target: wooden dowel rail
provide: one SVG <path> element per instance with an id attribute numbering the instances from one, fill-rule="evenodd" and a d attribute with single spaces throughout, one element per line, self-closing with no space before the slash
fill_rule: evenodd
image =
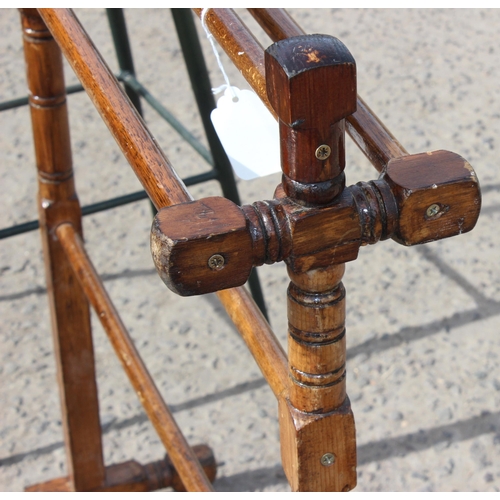
<path id="1" fill-rule="evenodd" d="M 277 399 L 285 397 L 288 383 L 287 356 L 261 312 L 255 306 L 252 298 L 243 287 L 220 291 L 216 293 L 249 349 Z"/>
<path id="2" fill-rule="evenodd" d="M 206 22 L 212 34 L 253 89 L 276 118 L 276 115 L 270 106 L 265 87 L 265 76 L 263 48 L 236 14 L 230 9 L 210 9 L 206 14 Z M 409 155 L 405 149 L 358 95 L 357 104 L 358 111 L 346 118 L 346 129 L 350 136 L 380 173 L 391 159 Z M 284 9 L 249 9 L 250 13 L 256 19 L 273 41 L 277 41 L 294 36 L 304 35 L 304 31 L 300 28 Z M 200 17 L 202 9 L 192 9 Z"/>
<path id="3" fill-rule="evenodd" d="M 272 114 L 276 118 L 278 118 L 268 99 L 267 95 L 265 78 L 264 57 L 264 50 L 262 46 L 232 9 L 226 9 L 210 8 L 205 15 L 205 21 L 209 30 L 237 68 Z M 194 8 L 193 10 L 197 16 L 201 18 L 203 8 Z"/>
<path id="4" fill-rule="evenodd" d="M 100 279 L 87 254 L 82 240 L 71 224 L 64 223 L 58 226 L 56 230 L 56 234 L 77 277 L 89 301 L 96 313 L 114 349 L 150 420 L 155 428 L 169 455 L 184 485 L 188 491 L 213 491 L 212 486 L 191 448 L 183 435 L 142 360 L 126 328 L 123 324 Z"/>
<path id="5" fill-rule="evenodd" d="M 378 171 L 382 171 L 390 159 L 408 155 L 406 150 L 371 110 L 358 94 L 357 99 L 357 111 L 346 118 L 346 130 L 354 141 L 372 163 Z M 298 26 L 285 9 L 274 9 L 255 8 L 247 9 L 274 42 L 291 37 L 305 34 L 304 30 Z"/>
<path id="6" fill-rule="evenodd" d="M 241 207 L 220 196 L 195 201 L 70 9 L 28 9 L 22 14 L 31 108 L 39 177 L 39 208 L 59 370 L 65 437 L 69 460 L 68 476 L 35 486 L 31 490 L 124 491 L 129 485 L 142 491 L 176 484 L 190 491 L 211 491 L 216 465 L 209 447 L 191 449 L 147 370 L 84 248 L 79 205 L 73 183 L 61 51 L 66 57 L 158 211 L 151 232 L 151 249 L 159 274 L 170 289 L 183 295 L 215 292 L 254 357 L 278 401 L 282 463 L 293 491 L 348 491 L 356 486 L 356 441 L 354 420 L 346 390 L 345 290 L 341 282 L 345 263 L 356 259 L 360 245 L 390 238 L 408 246 L 467 232 L 475 226 L 481 197 L 475 174 L 464 159 L 446 150 L 410 155 L 356 93 L 356 62 L 342 42 L 330 35 L 306 35 L 284 9 L 250 9 L 251 14 L 275 43 L 265 51 L 232 9 L 194 9 L 252 87 L 279 122 L 282 176 L 274 200 Z M 142 466 L 132 461 L 104 468 L 88 304 L 92 305 L 137 395 L 170 457 Z M 248 292 L 242 286 L 253 266 L 285 260 L 291 281 L 288 290 L 288 357 Z M 345 130 L 381 174 L 380 179 L 345 188 Z M 326 242 L 315 238 L 319 228 L 334 228 Z"/>
<path id="7" fill-rule="evenodd" d="M 58 44 L 116 141 L 153 203 L 158 208 L 191 200 L 192 198 L 182 181 L 173 169 L 164 153 L 159 147 L 140 116 L 135 109 L 72 11 L 68 9 L 38 9 L 41 15 Z"/>
<path id="8" fill-rule="evenodd" d="M 81 25 L 72 12 L 67 9 L 40 9 L 41 14 L 70 64 L 98 110 L 154 204 L 158 208 L 191 200 L 191 196 L 148 130 L 142 119 L 133 108 L 125 94 Z M 242 304 L 240 309 L 231 308 L 228 312 L 259 365 L 274 394 L 281 394 L 286 385 L 287 375 L 286 361 L 280 344 L 268 324 L 262 322 L 260 311 L 244 288 L 237 288 L 217 293 L 225 308 L 232 302 Z"/>

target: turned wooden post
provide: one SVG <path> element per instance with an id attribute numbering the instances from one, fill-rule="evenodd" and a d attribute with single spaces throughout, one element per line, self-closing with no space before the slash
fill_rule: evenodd
<path id="1" fill-rule="evenodd" d="M 283 182 L 276 190 L 274 199 L 240 207 L 225 198 L 213 197 L 164 208 L 156 215 L 151 232 L 151 250 L 156 267 L 165 284 L 174 292 L 186 296 L 207 293 L 239 286 L 247 280 L 253 267 L 285 260 L 291 281 L 288 291 L 288 377 L 284 376 L 281 355 L 274 357 L 280 369 L 273 374 L 263 369 L 278 399 L 283 467 L 294 491 L 348 491 L 356 486 L 356 449 L 354 420 L 346 390 L 345 290 L 341 282 L 346 262 L 356 260 L 360 246 L 391 238 L 404 245 L 414 245 L 457 235 L 472 230 L 478 218 L 481 201 L 479 185 L 473 169 L 464 158 L 447 150 L 408 155 L 405 150 L 386 141 L 390 134 L 376 121 L 365 120 L 382 140 L 374 143 L 378 166 L 383 165 L 383 174 L 376 180 L 345 187 L 345 163 L 344 140 L 345 121 L 356 111 L 356 69 L 352 56 L 339 40 L 324 34 L 284 39 L 268 48 L 265 55 L 266 82 L 269 102 L 279 120 Z M 271 359 L 261 350 L 254 350 L 257 361 Z"/>
<path id="2" fill-rule="evenodd" d="M 38 174 L 38 205 L 46 271 L 47 288 L 50 305 L 58 375 L 70 490 L 86 491 L 102 487 L 105 481 L 105 469 L 103 461 L 93 347 L 88 302 L 81 287 L 55 234 L 56 227 L 63 222 L 70 222 L 81 235 L 81 212 L 74 185 L 68 119 L 61 51 L 35 9 L 22 9 L 21 13 L 32 123 Z"/>
<path id="3" fill-rule="evenodd" d="M 346 394 L 345 381 L 345 290 L 341 282 L 345 264 L 337 264 L 332 253 L 331 265 L 324 267 L 312 258 L 307 266 L 295 266 L 293 261 L 286 261 L 291 282 L 288 291 L 288 318 L 289 324 L 288 353 L 290 385 L 288 399 L 280 400 L 280 424 L 283 467 L 292 487 L 295 491 L 349 491 L 356 485 L 356 448 L 354 420 Z M 290 37 L 267 48 L 265 59 L 268 97 L 279 118 L 283 180 L 283 189 L 290 200 L 307 207 L 325 206 L 335 201 L 345 188 L 345 117 L 356 111 L 356 69 L 354 60 L 344 44 L 334 37 L 323 35 Z"/>

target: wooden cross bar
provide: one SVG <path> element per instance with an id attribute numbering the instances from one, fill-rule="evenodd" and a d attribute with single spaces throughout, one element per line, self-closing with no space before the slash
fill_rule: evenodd
<path id="1" fill-rule="evenodd" d="M 320 35 L 305 35 L 280 40 L 265 51 L 266 96 L 279 121 L 283 180 L 276 190 L 274 200 L 240 207 L 225 199 L 213 197 L 162 209 L 154 219 L 151 235 L 152 254 L 159 274 L 170 289 L 182 295 L 206 293 L 242 285 L 246 281 L 253 266 L 285 260 L 291 281 L 288 291 L 288 378 L 287 393 L 278 397 L 283 467 L 294 491 L 349 491 L 356 485 L 356 452 L 354 420 L 346 392 L 345 309 L 345 290 L 341 282 L 346 262 L 356 260 L 360 246 L 391 238 L 404 245 L 419 244 L 467 232 L 473 228 L 479 215 L 480 203 L 479 185 L 472 167 L 461 156 L 446 151 L 428 152 L 389 159 L 379 179 L 345 188 L 345 120 L 355 112 L 357 106 L 355 62 L 346 47 L 337 38 Z"/>

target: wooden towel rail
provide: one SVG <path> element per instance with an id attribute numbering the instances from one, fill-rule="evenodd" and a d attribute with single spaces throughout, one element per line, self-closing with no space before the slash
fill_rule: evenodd
<path id="1" fill-rule="evenodd" d="M 348 491 L 356 486 L 356 449 L 354 419 L 346 392 L 345 343 L 345 291 L 342 281 L 346 262 L 356 260 L 360 246 L 389 238 L 408 246 L 459 234 L 473 229 L 480 210 L 480 188 L 472 167 L 459 155 L 445 151 L 410 155 L 356 93 L 356 63 L 342 42 L 327 35 L 306 35 L 283 9 L 249 9 L 274 42 L 266 51 L 231 9 L 210 9 L 206 15 L 208 28 L 279 123 L 283 178 L 272 199 L 241 207 L 222 197 L 194 200 L 71 10 L 67 9 L 21 9 L 39 187 L 39 212 L 59 376 L 69 476 L 28 488 L 32 490 L 121 491 L 145 491 L 170 486 L 191 491 L 211 491 L 216 468 L 212 451 L 204 445 L 190 448 L 155 385 L 108 296 L 84 248 L 79 204 L 74 185 L 61 53 L 67 59 L 158 211 L 151 232 L 152 255 L 158 272 L 169 288 L 182 295 L 216 292 L 278 400 L 283 468 L 294 491 Z M 89 302 L 95 310 L 135 390 L 168 453 L 168 459 L 142 466 L 134 461 L 106 467 L 103 461 L 89 311 Z M 284 260 L 291 280 L 287 296 L 289 329 L 288 356 L 243 285 L 254 267 Z M 344 138 L 346 130 L 380 173 L 379 179 L 346 187 Z"/>
<path id="2" fill-rule="evenodd" d="M 89 95 L 157 209 L 191 200 L 191 196 L 148 130 L 142 119 L 129 104 L 123 91 L 70 9 L 40 9 L 40 13 Z M 248 318 L 261 317 L 245 289 L 241 289 L 221 292 L 225 304 L 239 303 L 245 306 L 246 320 L 240 309 L 238 314 L 227 312 L 235 317 L 233 321 L 240 332 L 245 331 L 244 338 L 251 348 L 259 353 L 256 357 L 263 372 L 276 394 L 281 393 L 286 385 L 287 373 L 285 358 L 281 346 L 267 324 L 262 323 L 260 328 L 255 330 L 247 327 Z M 67 43 L 74 38 L 78 43 Z"/>

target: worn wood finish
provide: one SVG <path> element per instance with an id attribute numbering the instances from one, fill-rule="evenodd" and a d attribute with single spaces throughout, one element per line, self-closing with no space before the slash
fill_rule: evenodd
<path id="1" fill-rule="evenodd" d="M 341 280 L 345 265 L 338 264 L 329 248 L 327 252 L 333 265 L 320 266 L 315 259 L 309 269 L 300 271 L 285 258 L 291 282 L 288 289 L 287 313 L 288 317 L 288 359 L 290 380 L 288 402 L 280 401 L 280 426 L 282 459 L 285 473 L 294 491 L 348 491 L 356 485 L 356 449 L 354 421 L 346 394 L 345 293 Z M 319 210 L 342 196 L 345 185 L 344 119 L 356 110 L 356 71 L 355 62 L 348 50 L 338 39 L 324 35 L 310 35 L 284 39 L 268 47 L 265 55 L 267 88 L 269 99 L 279 118 L 283 180 L 282 188 L 292 203 Z M 294 234 L 290 238 L 295 248 Z M 309 237 L 313 230 L 308 228 Z"/>
<path id="2" fill-rule="evenodd" d="M 153 137 L 131 105 L 128 99 L 72 12 L 65 9 L 40 9 L 61 48 L 84 86 L 121 148 L 126 150 L 126 156 L 155 206 L 159 208 L 173 204 L 190 201 L 191 197 L 157 145 Z M 234 309 L 230 313 L 249 346 L 254 344 L 265 335 L 269 349 L 260 353 L 266 358 L 262 364 L 268 368 L 264 374 L 270 385 L 281 378 L 279 374 L 286 369 L 286 363 L 281 366 L 273 365 L 281 356 L 277 350 L 279 345 L 269 327 L 256 328 L 255 332 L 246 326 L 252 316 L 258 324 L 260 320 L 260 311 L 244 288 L 225 292 L 223 303 L 228 303 L 228 296 L 236 302 L 242 302 L 246 305 L 244 313 Z M 257 78 L 259 68 L 263 66 L 263 50 L 260 46 L 261 63 L 252 73 L 249 69 L 247 74 L 250 79 L 255 76 L 256 81 L 261 81 L 265 93 L 265 81 Z M 253 57 L 255 52 L 247 51 L 248 63 L 249 68 L 257 64 Z M 73 35 L 78 44 L 72 42 Z M 237 21 L 231 16 L 229 20 Z M 279 386 L 272 389 L 279 390 Z"/>
<path id="3" fill-rule="evenodd" d="M 408 154 L 406 150 L 371 110 L 359 95 L 357 96 L 357 111 L 346 118 L 346 130 L 354 141 L 368 158 L 378 171 L 382 171 L 391 159 L 402 157 Z M 284 9 L 249 9 L 249 11 L 274 42 L 288 38 L 305 34 L 304 32 Z"/>
<path id="4" fill-rule="evenodd" d="M 292 271 L 301 272 L 356 260 L 361 246 L 390 238 L 406 246 L 424 243 L 469 232 L 474 226 L 479 216 L 481 204 L 480 188 L 474 170 L 462 156 L 447 151 L 435 151 L 390 160 L 385 173 L 379 179 L 347 187 L 336 199 L 335 203 L 324 206 L 304 206 L 287 197 L 282 186 L 278 187 L 275 200 L 258 202 L 240 207 L 223 198 L 210 198 L 162 209 L 156 217 L 152 227 L 151 244 L 154 262 L 162 279 L 171 290 L 182 295 L 207 293 L 239 285 L 247 279 L 252 267 L 284 260 Z M 207 263 L 213 254 L 225 258 L 221 268 L 211 269 Z M 225 217 L 233 223 L 230 229 L 224 221 Z"/>
<path id="5" fill-rule="evenodd" d="M 408 156 L 390 161 L 381 179 L 388 184 L 395 197 L 399 212 L 398 223 L 393 239 L 405 245 L 420 244 L 468 232 L 474 227 L 479 215 L 481 204 L 480 188 L 474 171 L 471 166 L 462 156 L 446 151 L 435 151 Z"/>
<path id="6" fill-rule="evenodd" d="M 104 328 L 113 347 L 136 393 L 148 416 L 164 445 L 187 490 L 192 491 L 211 491 L 213 487 L 203 471 L 193 451 L 189 446 L 149 373 L 101 282 L 84 248 L 83 243 L 71 224 L 62 224 L 56 229 L 56 234 L 81 285 Z"/>
<path id="7" fill-rule="evenodd" d="M 380 179 L 343 189 L 343 126 L 338 126 L 356 107 L 354 62 L 344 46 L 332 37 L 289 37 L 266 50 L 266 69 L 269 99 L 279 116 L 282 153 L 283 184 L 277 187 L 275 200 L 239 207 L 223 198 L 210 198 L 163 209 L 156 217 L 151 236 L 153 256 L 158 270 L 168 287 L 181 294 L 205 293 L 238 284 L 248 276 L 251 266 L 285 260 L 291 280 L 288 292 L 289 346 L 289 390 L 279 394 L 283 466 L 293 489 L 300 491 L 332 490 L 345 492 L 356 485 L 356 453 L 354 420 L 346 394 L 345 291 L 341 281 L 345 262 L 356 259 L 360 246 L 391 237 L 403 245 L 413 245 L 471 230 L 479 215 L 480 193 L 476 177 L 470 165 L 458 155 L 445 151 L 400 157 L 388 161 Z M 309 160 L 318 148 L 318 137 L 324 137 L 333 158 L 316 165 Z M 323 184 L 331 180 L 335 190 L 324 198 Z M 210 266 L 210 256 L 218 258 L 218 266 Z"/>
<path id="8" fill-rule="evenodd" d="M 291 380 L 289 399 L 293 406 L 303 412 L 326 413 L 340 406 L 346 397 L 346 365 L 345 312 L 345 289 L 341 281 L 345 267 L 344 263 L 324 268 L 315 269 L 308 272 L 296 273 L 287 268 L 291 281 L 288 290 L 287 310 L 289 325 L 288 361 Z"/>
<path id="9" fill-rule="evenodd" d="M 347 397 L 343 404 L 333 412 L 317 414 L 300 412 L 286 399 L 280 399 L 279 404 L 280 438 L 282 462 L 288 480 L 293 491 L 351 491 L 356 485 L 356 437 L 354 420 L 349 400 Z"/>
<path id="10" fill-rule="evenodd" d="M 267 261 L 267 251 L 268 232 L 256 235 L 247 226 L 249 216 L 229 200 L 219 197 L 215 197 L 164 208 L 156 216 L 151 228 L 151 249 L 154 262 L 161 278 L 172 291 L 181 295 L 190 295 L 215 292 L 249 349 L 276 397 L 283 397 L 288 384 L 288 376 L 286 355 L 269 325 L 244 288 L 234 288 L 248 279 L 252 265 L 260 265 Z M 210 267 L 209 263 L 212 256 L 224 259 L 219 267 Z M 260 220 L 252 219 L 256 232 L 260 227 Z M 247 206 L 246 209 L 257 217 L 253 206 Z M 271 244 L 279 242 L 274 235 Z M 267 204 L 260 204 L 260 213 Z"/>
<path id="11" fill-rule="evenodd" d="M 323 35 L 304 35 L 283 40 L 272 45 L 265 51 L 266 84 L 268 97 L 278 116 L 280 129 L 281 166 L 283 173 L 283 186 L 286 194 L 294 200 L 307 205 L 322 205 L 332 202 L 345 188 L 345 177 L 343 173 L 345 167 L 344 118 L 356 110 L 356 68 L 354 59 L 342 42 L 334 37 Z"/>
<path id="12" fill-rule="evenodd" d="M 346 393 L 345 290 L 341 282 L 345 266 L 341 264 L 299 273 L 288 270 L 291 281 L 288 291 L 289 340 L 288 345 L 290 380 L 289 399 L 279 403 L 280 432 L 283 468 L 294 491 L 349 491 L 356 486 L 356 445 L 354 419 Z"/>
<path id="13" fill-rule="evenodd" d="M 248 11 L 260 25 L 271 39 L 274 42 L 284 39 L 307 34 L 302 29 L 288 13 L 285 9 L 277 8 L 273 8 L 269 9 L 265 8 L 249 8 Z"/>
<path id="14" fill-rule="evenodd" d="M 32 125 L 38 174 L 38 208 L 46 271 L 47 290 L 50 306 L 62 412 L 62 421 L 66 448 L 69 489 L 79 491 L 90 490 L 102 486 L 105 480 L 105 471 L 103 462 L 93 348 L 88 303 L 60 244 L 54 236 L 55 227 L 64 222 L 69 222 L 74 225 L 76 231 L 81 235 L 81 212 L 74 185 L 69 130 L 61 52 L 35 9 L 23 9 L 21 13 Z"/>
<path id="15" fill-rule="evenodd" d="M 248 293 L 244 293 L 243 287 L 238 289 L 222 290 L 217 293 L 229 316 L 235 325 L 250 351 L 274 394 L 279 399 L 286 397 L 288 386 L 288 380 L 287 359 L 279 341 L 276 337 L 262 314 L 259 310 L 255 311 L 254 303 Z"/>
<path id="16" fill-rule="evenodd" d="M 105 485 L 93 491 L 118 492 L 146 492 L 171 487 L 176 491 L 186 491 L 176 469 L 167 455 L 164 459 L 142 465 L 133 460 L 106 467 L 106 478 Z M 212 482 L 216 474 L 216 463 L 211 449 L 205 445 L 198 445 L 193 447 L 194 452 L 208 477 Z M 63 477 L 28 487 L 25 491 L 32 492 L 69 492 L 71 484 L 68 477 Z"/>
<path id="17" fill-rule="evenodd" d="M 179 203 L 192 199 L 182 181 L 173 169 L 164 153 L 157 144 L 141 118 L 100 55 L 85 31 L 70 9 L 39 9 L 40 13 L 69 63 L 72 67 L 123 153 L 138 177 L 156 208 Z"/>
<path id="18" fill-rule="evenodd" d="M 346 130 L 351 137 L 372 164 L 379 172 L 383 171 L 390 160 L 408 155 L 407 151 L 368 106 L 361 97 L 358 96 L 357 103 L 357 111 L 352 115 L 346 119 Z"/>
<path id="19" fill-rule="evenodd" d="M 210 8 L 206 14 L 205 20 L 210 32 L 221 46 L 234 64 L 238 69 L 272 114 L 276 117 L 276 114 L 268 99 L 266 88 L 264 61 L 264 50 L 262 46 L 232 9 L 226 9 Z M 195 8 L 192 10 L 200 17 L 203 9 Z"/>
<path id="20" fill-rule="evenodd" d="M 356 485 L 356 457 L 354 421 L 345 389 L 345 295 L 341 280 L 345 262 L 356 258 L 360 245 L 391 237 L 403 244 L 416 244 L 464 232 L 473 228 L 480 208 L 479 184 L 469 164 L 453 153 L 439 152 L 409 156 L 356 94 L 354 61 L 341 42 L 328 36 L 290 37 L 298 28 L 282 10 L 252 9 L 270 34 L 283 40 L 266 52 L 267 98 L 262 47 L 230 9 L 210 9 L 206 17 L 210 30 L 280 122 L 284 180 L 275 193 L 276 200 L 240 207 L 217 198 L 192 202 L 185 188 L 135 112 L 71 11 L 64 9 L 41 9 L 43 16 L 158 209 L 180 203 L 161 212 L 153 224 L 152 247 L 158 269 L 169 286 L 181 294 L 202 293 L 243 283 L 252 266 L 286 260 L 291 280 L 288 296 L 289 334 L 288 371 L 284 352 L 250 298 L 242 289 L 218 291 L 218 296 L 242 335 L 279 401 L 283 465 L 294 491 L 347 491 Z M 153 422 L 164 424 L 170 418 L 159 411 L 154 387 L 131 344 L 87 258 L 75 226 L 61 222 L 57 234 L 64 244 L 78 275 L 115 341 L 126 370 L 129 366 L 134 385 L 145 407 L 151 398 Z M 377 180 L 344 188 L 344 121 L 356 142 L 383 175 Z M 180 453 L 171 455 L 190 489 L 207 489 L 206 480 L 192 477 L 190 448 L 170 436 L 167 440 Z M 137 467 L 129 463 L 115 469 L 114 478 L 100 489 L 121 484 L 118 476 L 129 477 Z M 178 223 L 168 220 L 174 213 Z M 473 199 L 473 207 L 463 209 Z"/>
<path id="21" fill-rule="evenodd" d="M 210 197 L 198 202 L 180 204 L 158 212 L 154 219 L 151 231 L 151 250 L 153 259 L 162 279 L 169 288 L 182 295 L 193 295 L 221 290 L 230 279 L 232 286 L 240 286 L 246 283 L 251 271 L 253 262 L 252 253 L 243 250 L 251 247 L 252 241 L 246 226 L 246 219 L 239 207 L 229 200 L 221 197 Z M 217 226 L 217 233 L 212 231 Z M 189 234 L 185 232 L 189 226 Z"/>

